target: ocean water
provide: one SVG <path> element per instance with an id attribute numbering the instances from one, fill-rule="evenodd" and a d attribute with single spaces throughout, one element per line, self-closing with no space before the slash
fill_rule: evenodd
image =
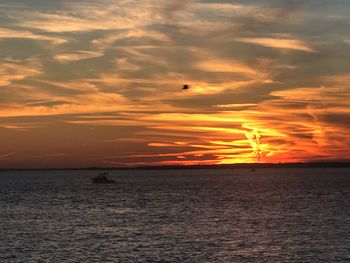
<path id="1" fill-rule="evenodd" d="M 350 169 L 260 169 L 254 172 L 250 170 L 171 170 L 145 171 L 111 171 L 109 177 L 117 181 L 115 185 L 93 185 L 89 178 L 96 175 L 98 171 L 22 171 L 0 172 L 0 262 L 186 262 L 350 262 Z"/>

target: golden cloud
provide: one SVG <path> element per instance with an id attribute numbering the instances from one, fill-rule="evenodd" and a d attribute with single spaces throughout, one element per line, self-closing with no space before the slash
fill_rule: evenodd
<path id="1" fill-rule="evenodd" d="M 255 44 L 258 45 L 271 48 L 284 49 L 294 50 L 298 51 L 309 52 L 317 52 L 305 42 L 301 40 L 291 39 L 268 38 L 239 38 L 237 41 L 245 43 Z"/>

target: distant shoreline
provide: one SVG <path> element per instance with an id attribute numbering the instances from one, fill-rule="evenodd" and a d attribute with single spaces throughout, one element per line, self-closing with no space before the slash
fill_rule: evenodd
<path id="1" fill-rule="evenodd" d="M 99 167 L 65 168 L 0 168 L 0 171 L 54 171 L 77 170 L 160 170 L 193 169 L 252 169 L 285 168 L 345 168 L 350 167 L 350 161 L 346 161 L 344 162 L 321 162 L 299 163 L 246 163 L 232 164 L 210 165 L 183 165 L 161 166 L 148 166 L 126 167 Z"/>

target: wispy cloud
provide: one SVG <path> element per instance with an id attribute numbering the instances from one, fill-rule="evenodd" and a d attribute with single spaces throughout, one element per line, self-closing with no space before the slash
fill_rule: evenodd
<path id="1" fill-rule="evenodd" d="M 86 59 L 95 58 L 103 56 L 103 53 L 91 51 L 82 51 L 80 50 L 75 53 L 66 53 L 57 55 L 56 54 L 54 58 L 59 61 L 63 63 L 68 63 L 73 61 L 77 61 Z"/>
<path id="2" fill-rule="evenodd" d="M 25 19 L 17 22 L 19 25 L 31 28 L 42 30 L 48 32 L 62 33 L 75 32 L 85 32 L 97 30 L 111 30 L 130 29 L 137 25 L 139 25 L 146 20 L 152 21 L 150 16 L 147 20 L 147 15 L 151 15 L 151 9 L 147 7 L 147 3 L 139 5 L 136 5 L 128 1 L 108 1 L 104 0 L 99 2 L 95 1 L 87 2 L 82 9 L 80 3 L 74 1 L 70 2 L 65 2 L 61 5 L 64 7 L 60 10 L 55 12 L 42 12 L 30 10 L 18 14 Z"/>
<path id="3" fill-rule="evenodd" d="M 193 1 L 191 0 L 167 0 L 165 1 L 160 1 L 160 5 L 158 9 L 163 16 L 168 19 L 171 18 L 178 12 L 185 10 L 186 6 L 187 6 Z"/>
<path id="4" fill-rule="evenodd" d="M 298 51 L 309 52 L 316 52 L 316 50 L 315 50 L 309 46 L 306 42 L 300 40 L 290 39 L 269 38 L 241 38 L 237 40 L 245 43 L 249 43 L 271 48 L 284 49 L 294 50 Z"/>
<path id="5" fill-rule="evenodd" d="M 0 156 L 0 160 L 1 160 L 5 159 L 14 155 L 14 153 L 10 152 L 12 153 L 8 153 L 1 155 Z"/>
<path id="6" fill-rule="evenodd" d="M 0 39 L 29 39 L 41 41 L 46 41 L 51 42 L 54 44 L 63 44 L 67 42 L 67 38 L 61 37 L 48 36 L 37 34 L 35 34 L 29 31 L 17 30 L 12 30 L 4 28 L 0 28 Z"/>
<path id="7" fill-rule="evenodd" d="M 39 60 L 35 58 L 32 58 L 24 60 L 17 60 L 15 59 L 7 58 L 0 62 L 0 86 L 4 86 L 9 84 L 15 81 L 22 80 L 28 77 L 34 76 L 38 75 L 42 73 L 42 66 Z"/>

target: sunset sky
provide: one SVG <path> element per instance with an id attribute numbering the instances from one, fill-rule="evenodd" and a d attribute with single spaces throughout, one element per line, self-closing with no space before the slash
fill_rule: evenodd
<path id="1" fill-rule="evenodd" d="M 123 166 L 132 165 L 217 164 L 252 162 L 290 162 L 350 159 L 350 1 L 346 0 L 231 0 L 58 0 L 0 0 L 0 168 Z M 181 90 L 183 84 L 191 85 L 189 90 Z"/>

